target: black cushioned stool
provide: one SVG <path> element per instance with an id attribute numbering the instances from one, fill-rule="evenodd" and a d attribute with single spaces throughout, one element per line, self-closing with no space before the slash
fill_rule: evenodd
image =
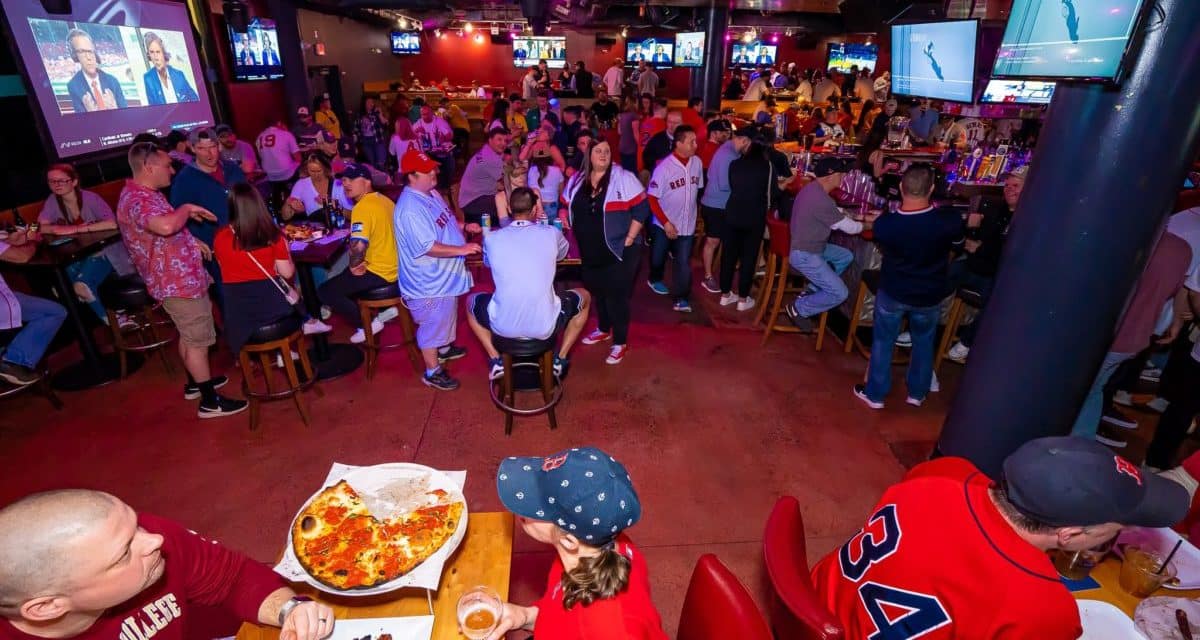
<path id="1" fill-rule="evenodd" d="M 305 425 L 309 427 L 310 421 L 308 410 L 300 394 L 314 384 L 316 377 L 309 360 L 305 337 L 301 329 L 302 322 L 299 316 L 294 315 L 261 327 L 253 332 L 238 356 L 243 376 L 242 390 L 249 402 L 250 430 L 257 430 L 259 421 L 259 406 L 261 402 L 292 398 Z M 271 387 L 271 365 L 274 357 L 278 357 L 282 362 L 287 384 L 277 392 Z M 251 382 L 253 374 L 251 361 L 256 354 L 263 378 L 264 389 L 253 389 Z M 293 350 L 298 353 L 303 376 L 303 381 L 291 356 Z M 317 397 L 323 397 L 323 393 L 318 386 L 312 388 Z"/>
<path id="2" fill-rule="evenodd" d="M 423 374 L 424 364 L 415 339 L 415 326 L 412 316 L 400 295 L 397 283 L 390 283 L 383 286 L 363 292 L 355 296 L 358 306 L 366 340 L 362 345 L 366 353 L 366 376 L 368 380 L 372 379 L 379 351 L 386 348 L 407 347 L 409 358 L 418 373 Z M 401 331 L 401 342 L 392 344 L 380 345 L 376 335 L 371 330 L 371 323 L 377 311 L 394 306 L 398 312 L 398 320 Z"/>
<path id="3" fill-rule="evenodd" d="M 562 382 L 553 372 L 553 361 L 556 343 L 554 336 L 546 340 L 516 339 L 493 335 L 493 344 L 503 359 L 504 376 L 489 385 L 492 400 L 505 415 L 505 435 L 511 435 L 514 416 L 532 416 L 544 413 L 548 415 L 551 430 L 557 428 L 555 408 L 562 396 Z M 541 406 L 521 410 L 515 406 L 516 391 L 540 391 L 544 402 Z"/>
<path id="4" fill-rule="evenodd" d="M 172 326 L 171 321 L 161 306 L 148 292 L 146 285 L 139 275 L 132 275 L 106 279 L 99 287 L 99 297 L 106 310 L 109 328 L 112 334 L 114 347 L 119 355 L 121 379 L 128 375 L 128 354 L 157 351 L 167 372 L 172 374 L 173 370 L 165 347 L 176 338 L 162 328 Z M 122 310 L 137 325 L 131 328 L 121 329 L 115 310 Z"/>
<path id="5" fill-rule="evenodd" d="M 978 311 L 983 308 L 983 301 L 981 296 L 978 292 L 964 288 L 959 288 L 948 312 L 946 325 L 941 339 L 937 349 L 933 371 L 937 373 L 951 346 L 961 325 L 968 305 Z"/>

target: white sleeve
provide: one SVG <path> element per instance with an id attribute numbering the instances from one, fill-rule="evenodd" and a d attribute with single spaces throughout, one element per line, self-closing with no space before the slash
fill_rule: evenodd
<path id="1" fill-rule="evenodd" d="M 831 226 L 832 229 L 841 231 L 852 236 L 859 233 L 863 230 L 863 224 L 848 217 L 843 216 L 840 220 Z"/>
<path id="2" fill-rule="evenodd" d="M 665 184 L 669 182 L 669 176 L 664 175 L 668 170 L 668 163 L 660 163 L 655 167 L 646 190 L 647 195 L 660 199 L 665 195 Z"/>

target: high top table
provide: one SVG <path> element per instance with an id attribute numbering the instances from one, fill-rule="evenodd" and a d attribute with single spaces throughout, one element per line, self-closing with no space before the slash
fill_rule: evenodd
<path id="1" fill-rule="evenodd" d="M 317 266 L 329 266 L 345 247 L 348 231 L 345 236 L 333 241 L 313 241 L 305 243 L 302 249 L 292 250 L 291 255 L 296 266 L 304 304 L 311 318 L 320 318 L 321 305 L 313 275 L 313 268 Z M 310 357 L 319 380 L 328 380 L 342 376 L 355 370 L 363 363 L 364 355 L 360 349 L 350 344 L 330 344 L 327 333 L 319 333 L 312 336 L 314 347 L 310 351 Z"/>

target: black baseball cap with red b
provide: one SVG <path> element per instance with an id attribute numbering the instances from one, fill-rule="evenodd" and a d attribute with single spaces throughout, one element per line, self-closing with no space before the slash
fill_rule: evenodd
<path id="1" fill-rule="evenodd" d="M 1073 436 L 1040 438 L 1027 442 L 1004 461 L 1002 481 L 1009 502 L 1030 518 L 1054 527 L 1075 526 L 1091 526 L 1108 523 L 1156 528 L 1174 525 L 1183 519 L 1190 505 L 1190 498 L 1186 489 L 1178 483 L 1143 470 L 1095 440 Z"/>

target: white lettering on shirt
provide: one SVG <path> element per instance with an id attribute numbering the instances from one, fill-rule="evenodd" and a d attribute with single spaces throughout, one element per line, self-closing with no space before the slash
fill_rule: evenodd
<path id="1" fill-rule="evenodd" d="M 142 607 L 141 611 L 126 618 L 122 623 L 120 636 L 120 640 L 149 640 L 174 621 L 181 617 L 182 613 L 174 593 L 168 593 L 162 597 Z"/>

